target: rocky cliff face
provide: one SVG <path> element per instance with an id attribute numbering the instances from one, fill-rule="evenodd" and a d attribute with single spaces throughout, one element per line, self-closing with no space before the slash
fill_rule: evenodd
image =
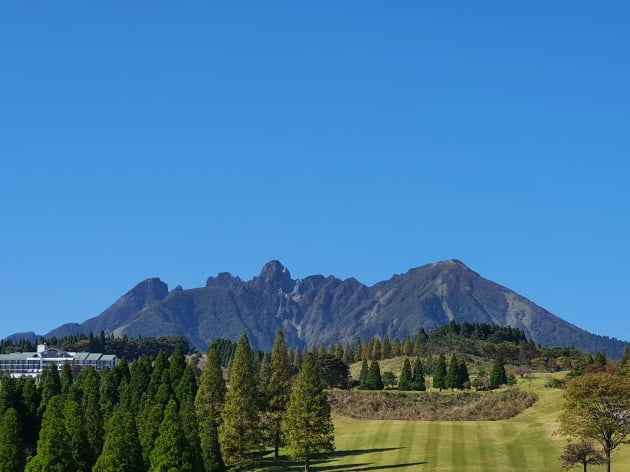
<path id="1" fill-rule="evenodd" d="M 620 357 L 624 343 L 616 340 L 591 334 L 561 319 L 514 292 L 482 277 L 459 261 L 451 260 L 418 267 L 369 287 L 352 278 L 345 280 L 317 275 L 295 280 L 279 261 L 271 261 L 264 266 L 259 275 L 247 282 L 226 272 L 208 278 L 205 287 L 183 290 L 179 287 L 169 292 L 166 285 L 158 279 L 146 279 L 124 295 L 100 315 L 81 324 L 64 325 L 48 334 L 58 336 L 101 330 L 118 335 L 143 336 L 184 335 L 200 350 L 206 350 L 212 338 L 238 339 L 242 333 L 247 333 L 254 347 L 270 351 L 276 330 L 283 328 L 289 345 L 308 345 L 387 335 L 393 338 L 416 334 L 421 327 L 430 330 L 454 320 L 458 322 L 482 322 L 521 328 L 529 338 L 542 345 L 572 346 L 591 352 L 603 351 L 613 357 Z"/>

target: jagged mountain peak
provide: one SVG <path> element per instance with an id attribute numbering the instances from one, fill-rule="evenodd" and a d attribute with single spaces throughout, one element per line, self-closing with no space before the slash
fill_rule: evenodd
<path id="1" fill-rule="evenodd" d="M 236 340 L 246 331 L 254 347 L 270 350 L 277 330 L 283 328 L 287 341 L 293 345 L 309 345 L 369 338 L 388 334 L 392 339 L 415 335 L 420 328 L 430 330 L 453 321 L 493 323 L 522 329 L 529 338 L 541 345 L 575 347 L 591 352 L 601 351 L 614 358 L 619 358 L 624 346 L 623 342 L 589 333 L 561 319 L 516 293 L 481 276 L 456 258 L 421 266 L 368 287 L 353 278 L 342 280 L 332 276 L 313 275 L 294 281 L 288 269 L 275 259 L 264 265 L 259 275 L 246 282 L 226 272 L 208 278 L 206 287 L 187 289 L 177 288 L 168 296 L 168 286 L 156 277 L 139 283 L 98 316 L 80 324 L 66 324 L 49 333 L 58 337 L 71 334 L 105 331 L 133 337 L 148 336 L 183 335 L 199 350 L 206 350 L 211 339 L 222 338 Z"/>
<path id="2" fill-rule="evenodd" d="M 250 283 L 253 287 L 279 289 L 287 293 L 291 292 L 295 286 L 295 282 L 291 277 L 289 270 L 278 260 L 272 260 L 264 265 L 259 275 L 255 277 Z"/>

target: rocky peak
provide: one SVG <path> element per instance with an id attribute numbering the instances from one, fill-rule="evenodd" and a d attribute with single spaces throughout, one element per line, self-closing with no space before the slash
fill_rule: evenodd
<path id="1" fill-rule="evenodd" d="M 291 292 L 295 283 L 291 278 L 290 271 L 277 260 L 273 260 L 264 265 L 259 276 L 255 277 L 254 278 L 251 283 L 256 287 L 269 286 L 280 289 L 287 293 Z"/>

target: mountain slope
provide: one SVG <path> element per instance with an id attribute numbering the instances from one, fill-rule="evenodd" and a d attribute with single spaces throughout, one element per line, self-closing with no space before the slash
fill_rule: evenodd
<path id="1" fill-rule="evenodd" d="M 183 290 L 180 286 L 168 293 L 166 285 L 158 279 L 149 279 L 140 283 L 100 315 L 81 324 L 64 325 L 47 334 L 57 336 L 102 330 L 132 337 L 144 336 L 181 335 L 188 337 L 192 346 L 205 351 L 210 340 L 219 337 L 236 340 L 243 332 L 247 333 L 254 347 L 270 351 L 276 330 L 283 327 L 288 344 L 294 345 L 350 341 L 388 334 L 391 338 L 415 335 L 421 327 L 428 331 L 451 321 L 491 323 L 523 329 L 528 337 L 540 345 L 575 347 L 590 352 L 604 351 L 611 357 L 620 358 L 624 342 L 589 333 L 561 319 L 507 288 L 485 279 L 459 261 L 451 260 L 422 266 L 369 287 L 354 279 L 341 280 L 332 276 L 315 275 L 296 280 L 292 279 L 287 268 L 277 261 L 270 261 L 252 281 L 244 281 L 227 273 L 208 278 L 205 287 Z"/>

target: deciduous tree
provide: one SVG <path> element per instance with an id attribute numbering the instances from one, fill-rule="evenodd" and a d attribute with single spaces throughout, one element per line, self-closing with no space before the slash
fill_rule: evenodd
<path id="1" fill-rule="evenodd" d="M 566 435 L 575 437 L 585 440 L 593 440 L 602 446 L 606 459 L 608 472 L 610 472 L 612 451 L 620 445 L 630 434 L 630 379 L 606 373 L 598 373 L 574 378 L 568 382 L 564 395 L 565 402 L 563 411 L 560 416 L 561 432 Z"/>

